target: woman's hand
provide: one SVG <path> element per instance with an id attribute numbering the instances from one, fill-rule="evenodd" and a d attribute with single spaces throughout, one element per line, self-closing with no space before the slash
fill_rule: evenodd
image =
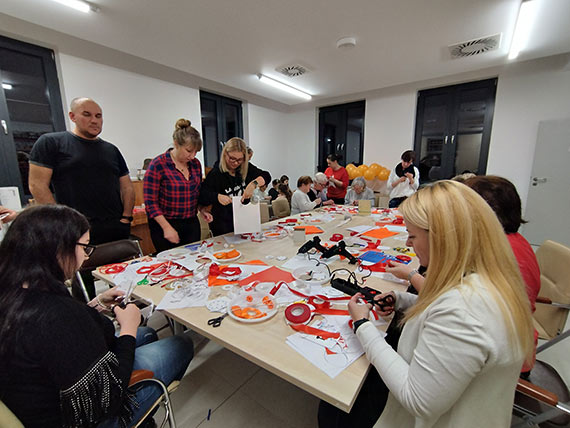
<path id="1" fill-rule="evenodd" d="M 204 219 L 207 223 L 211 223 L 213 221 L 213 217 L 211 213 L 208 211 L 204 209 L 205 210 L 201 210 L 200 213 Z"/>
<path id="2" fill-rule="evenodd" d="M 316 198 L 314 202 L 315 202 L 315 206 L 316 206 L 320 205 L 322 201 L 321 198 Z"/>
<path id="3" fill-rule="evenodd" d="M 18 213 L 14 210 L 1 206 L 0 207 L 0 216 L 5 215 L 6 213 L 6 217 L 3 217 L 0 221 L 0 223 L 8 223 L 14 220 L 16 217 Z"/>
<path id="4" fill-rule="evenodd" d="M 386 293 L 383 293 L 374 297 L 374 301 L 379 301 L 387 296 L 393 296 L 392 302 L 394 302 L 390 304 L 382 302 L 381 306 L 376 304 L 374 305 L 376 313 L 382 317 L 386 317 L 393 313 L 395 309 L 396 300 L 396 296 L 394 292 L 390 292 Z"/>
<path id="5" fill-rule="evenodd" d="M 225 206 L 231 204 L 232 202 L 232 201 L 231 197 L 222 194 L 218 194 L 218 201 L 221 205 Z"/>
<path id="6" fill-rule="evenodd" d="M 172 226 L 170 226 L 163 229 L 164 238 L 170 242 L 174 244 L 179 244 L 180 240 L 178 233 Z"/>
<path id="7" fill-rule="evenodd" d="M 104 306 L 110 307 L 114 304 L 121 300 L 120 298 L 125 296 L 125 292 L 116 286 L 98 295 L 100 301 Z"/>
<path id="8" fill-rule="evenodd" d="M 332 200 L 327 200 L 323 202 L 323 205 L 333 205 L 334 203 L 334 201 Z"/>
<path id="9" fill-rule="evenodd" d="M 364 296 L 360 293 L 357 293 L 351 298 L 348 304 L 348 310 L 353 321 L 356 321 L 365 318 L 369 319 L 369 313 L 373 305 L 366 303 L 364 304 L 360 303 Z"/>
<path id="10" fill-rule="evenodd" d="M 388 266 L 386 266 L 385 271 L 392 274 L 398 278 L 405 280 L 407 280 L 410 273 L 413 269 L 411 266 L 401 263 L 388 260 Z"/>
<path id="11" fill-rule="evenodd" d="M 250 182 L 246 187 L 244 190 L 244 192 L 241 200 L 242 202 L 246 199 L 251 199 L 252 196 L 256 187 L 256 185 L 252 182 Z"/>
<path id="12" fill-rule="evenodd" d="M 139 308 L 134 304 L 131 303 L 126 305 L 124 309 L 118 306 L 113 306 L 113 312 L 121 328 L 120 335 L 130 335 L 136 337 L 137 328 L 140 324 L 141 320 L 141 316 Z"/>

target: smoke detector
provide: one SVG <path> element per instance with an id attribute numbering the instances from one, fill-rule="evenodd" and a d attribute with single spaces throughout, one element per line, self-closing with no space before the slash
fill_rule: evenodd
<path id="1" fill-rule="evenodd" d="M 493 35 L 475 39 L 463 42 L 448 46 L 452 58 L 454 59 L 476 55 L 498 49 L 500 45 L 501 37 L 501 33 Z"/>
<path id="2" fill-rule="evenodd" d="M 344 37 L 340 39 L 338 39 L 336 44 L 337 48 L 342 49 L 350 49 L 356 46 L 356 38 L 354 37 Z"/>
<path id="3" fill-rule="evenodd" d="M 289 65 L 276 68 L 275 70 L 284 75 L 291 78 L 300 76 L 308 72 L 307 68 L 297 64 L 295 65 Z"/>

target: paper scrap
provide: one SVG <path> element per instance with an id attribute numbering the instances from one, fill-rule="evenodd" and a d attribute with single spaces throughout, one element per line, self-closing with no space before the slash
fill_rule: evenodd
<path id="1" fill-rule="evenodd" d="M 260 211 L 259 204 L 254 204 L 250 203 L 245 205 L 241 203 L 241 196 L 232 197 L 233 218 L 234 228 L 234 234 L 252 233 L 261 231 Z"/>

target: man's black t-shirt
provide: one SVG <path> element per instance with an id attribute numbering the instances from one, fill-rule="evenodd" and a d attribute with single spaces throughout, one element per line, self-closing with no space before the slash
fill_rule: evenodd
<path id="1" fill-rule="evenodd" d="M 116 146 L 101 139 L 89 140 L 81 138 L 70 132 L 47 133 L 40 137 L 34 145 L 30 155 L 30 163 L 53 170 L 51 181 L 54 187 L 56 202 L 76 209 L 82 213 L 91 221 L 103 221 L 120 218 L 123 212 L 123 206 L 121 198 L 119 178 L 129 173 L 125 160 Z"/>

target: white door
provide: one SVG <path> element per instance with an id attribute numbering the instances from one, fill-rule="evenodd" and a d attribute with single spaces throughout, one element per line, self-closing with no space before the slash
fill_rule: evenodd
<path id="1" fill-rule="evenodd" d="M 539 245 L 546 239 L 558 242 L 570 247 L 570 119 L 540 121 L 526 209 L 524 217 L 528 222 L 524 227 L 522 233 L 531 244 Z"/>

